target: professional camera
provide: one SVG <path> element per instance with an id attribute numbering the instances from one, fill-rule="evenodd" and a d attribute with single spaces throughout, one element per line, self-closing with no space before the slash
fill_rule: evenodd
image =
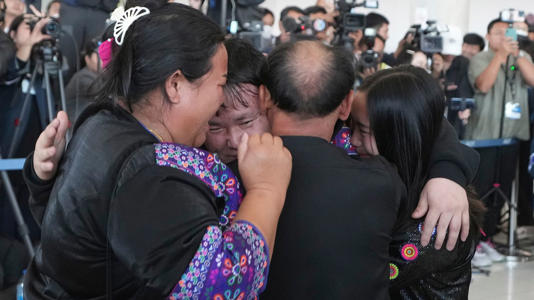
<path id="1" fill-rule="evenodd" d="M 42 29 L 42 33 L 50 36 L 54 39 L 59 39 L 61 31 L 61 27 L 59 23 L 56 19 L 52 18 L 51 19 Z M 38 19 L 33 19 L 27 23 L 30 27 L 30 29 L 32 32 L 35 26 L 42 18 L 36 18 Z"/>
<path id="2" fill-rule="evenodd" d="M 379 54 L 373 50 L 374 44 L 375 44 L 376 34 L 377 34 L 376 29 L 372 28 L 366 28 L 364 32 L 364 40 L 367 46 L 367 50 L 362 53 L 359 63 L 361 73 L 365 69 L 372 68 L 377 69 L 379 61 Z"/>
<path id="3" fill-rule="evenodd" d="M 269 26 L 264 26 L 262 20 L 253 20 L 251 21 L 243 22 L 241 27 L 239 31 L 232 29 L 231 33 L 238 36 L 240 38 L 249 42 L 259 51 L 266 53 L 270 52 L 273 47 L 273 40 L 272 31 Z"/>
<path id="4" fill-rule="evenodd" d="M 249 42 L 258 50 L 267 54 L 273 47 L 273 41 L 272 28 L 269 26 L 264 26 L 262 20 L 262 10 L 257 6 L 265 0 L 255 0 L 253 1 L 233 1 L 229 3 L 231 12 L 230 19 L 224 18 L 227 25 L 228 32 L 234 36 L 236 36 Z"/>
<path id="5" fill-rule="evenodd" d="M 362 30 L 366 25 L 366 15 L 354 13 L 354 9 L 358 7 L 372 8 L 374 9 L 378 8 L 378 1 L 373 1 L 367 0 L 361 3 L 357 3 L 357 0 L 338 0 L 335 2 L 339 15 L 335 19 L 334 27 L 336 30 L 335 36 L 333 41 L 333 45 L 343 46 L 350 51 L 354 51 L 354 45 L 353 47 L 354 40 L 347 35 L 351 32 Z"/>
<path id="6" fill-rule="evenodd" d="M 500 19 L 502 22 L 511 23 L 520 22 L 524 22 L 526 17 L 525 12 L 521 10 L 512 9 L 508 9 L 500 12 Z"/>
<path id="7" fill-rule="evenodd" d="M 46 62 L 52 62 L 60 64 L 62 57 L 59 49 L 57 45 L 57 41 L 59 40 L 61 33 L 61 27 L 57 19 L 52 18 L 49 22 L 44 25 L 41 31 L 44 34 L 49 35 L 52 39 L 46 39 L 35 45 L 32 50 L 32 58 L 35 60 L 40 60 Z M 31 31 L 35 30 L 36 23 L 43 18 L 36 18 L 29 21 L 28 24 Z"/>
<path id="8" fill-rule="evenodd" d="M 438 53 L 443 51 L 443 38 L 440 34 L 444 32 L 448 32 L 448 27 L 444 25 L 437 24 L 437 22 L 433 20 L 428 20 L 424 29 L 421 24 L 412 25 L 408 31 L 406 35 L 411 34 L 415 37 L 412 42 L 412 46 L 426 53 Z"/>
<path id="9" fill-rule="evenodd" d="M 520 43 L 520 48 L 526 48 L 529 43 L 530 45 L 530 41 L 528 38 L 528 31 L 520 30 L 522 29 L 517 29 L 513 27 L 514 23 L 519 22 L 525 22 L 525 12 L 520 10 L 512 9 L 508 9 L 500 12 L 500 20 L 509 24 L 509 29 L 508 27 L 505 35 Z"/>
<path id="10" fill-rule="evenodd" d="M 314 35 L 327 29 L 328 25 L 327 21 L 320 19 L 311 19 L 307 16 L 302 16 L 297 20 L 290 17 L 285 17 L 282 21 L 282 25 L 285 31 L 292 34 L 301 34 Z"/>

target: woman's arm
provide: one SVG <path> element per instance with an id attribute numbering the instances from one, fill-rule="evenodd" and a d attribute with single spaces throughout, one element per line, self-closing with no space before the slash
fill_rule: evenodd
<path id="1" fill-rule="evenodd" d="M 429 243 L 433 228 L 437 226 L 439 219 L 439 225 L 437 229 L 437 237 L 434 245 L 437 249 L 441 248 L 448 232 L 447 249 L 452 250 L 461 232 L 461 240 L 466 241 L 469 231 L 469 209 L 467 197 L 464 187 L 472 181 L 477 173 L 479 162 L 479 156 L 476 151 L 460 143 L 452 127 L 444 117 L 443 119 L 440 133 L 434 145 L 429 165 L 429 180 L 422 191 L 419 203 L 411 217 L 417 219 L 425 216 L 425 224 L 420 243 L 425 246 Z"/>
<path id="2" fill-rule="evenodd" d="M 227 299 L 245 295 L 256 296 L 265 288 L 269 257 L 272 252 L 277 223 L 284 202 L 291 169 L 291 156 L 283 146 L 281 139 L 265 134 L 243 139 L 238 154 L 242 178 L 247 191 L 233 223 L 223 227 L 219 225 L 218 207 L 215 194 L 204 182 L 180 170 L 162 165 L 147 167 L 118 188 L 117 195 L 112 201 L 110 209 L 109 238 L 115 255 L 140 279 L 163 296 L 178 298 L 213 297 L 224 294 Z"/>
<path id="3" fill-rule="evenodd" d="M 258 294 L 265 283 L 268 266 L 269 249 L 263 235 L 256 227 L 245 221 L 236 221 L 224 231 L 220 226 L 215 196 L 202 181 L 181 171 L 166 167 L 153 166 L 145 169 L 124 184 L 118 191 L 111 204 L 109 220 L 109 238 L 113 254 L 149 288 L 156 290 L 161 297 L 182 298 L 207 297 L 212 298 L 219 293 L 223 295 L 226 291 L 232 293 Z"/>

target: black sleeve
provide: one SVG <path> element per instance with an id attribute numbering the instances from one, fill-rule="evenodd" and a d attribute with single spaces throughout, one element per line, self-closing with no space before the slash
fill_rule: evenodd
<path id="1" fill-rule="evenodd" d="M 444 117 L 442 123 L 441 130 L 433 148 L 433 152 L 430 159 L 430 169 L 429 178 L 435 178 L 440 177 L 449 179 L 464 187 L 472 182 L 477 173 L 480 159 L 478 153 L 474 150 L 460 143 L 453 128 Z"/>
<path id="2" fill-rule="evenodd" d="M 360 207 L 364 213 L 360 215 L 361 221 L 357 221 L 363 229 L 360 239 L 366 243 L 361 252 L 355 255 L 366 259 L 362 259 L 362 270 L 366 270 L 364 274 L 358 276 L 361 286 L 360 291 L 368 291 L 363 295 L 373 295 L 372 299 L 387 299 L 389 283 L 389 247 L 398 217 L 403 213 L 407 203 L 405 186 L 402 182 L 395 168 L 393 168 L 384 158 L 382 163 L 386 166 L 387 176 L 384 174 L 378 177 L 370 174 L 368 179 L 358 182 L 374 188 L 374 192 L 368 196 L 373 198 L 373 201 L 364 201 Z M 374 253 L 370 256 L 368 253 Z"/>
<path id="3" fill-rule="evenodd" d="M 199 247 L 208 226 L 218 225 L 218 221 L 215 197 L 207 187 L 199 180 L 181 171 L 168 167 L 152 166 L 144 169 L 130 179 L 117 190 L 117 195 L 111 202 L 109 221 L 109 238 L 113 253 L 131 272 L 143 282 L 147 288 L 158 291 L 162 297 L 167 297 L 174 287 L 179 281 Z"/>
<path id="4" fill-rule="evenodd" d="M 23 177 L 26 184 L 28 188 L 30 193 L 29 204 L 31 212 L 38 225 L 41 225 L 43 217 L 48 201 L 51 192 L 55 181 L 54 179 L 48 181 L 44 181 L 39 178 L 36 174 L 33 165 L 33 151 L 26 159 L 23 170 Z"/>

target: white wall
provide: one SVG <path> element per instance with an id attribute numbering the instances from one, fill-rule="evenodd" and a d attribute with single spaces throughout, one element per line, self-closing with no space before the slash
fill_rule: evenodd
<path id="1" fill-rule="evenodd" d="M 434 19 L 441 23 L 449 25 L 454 25 L 460 28 L 463 34 L 470 32 L 476 32 L 485 37 L 487 24 L 493 19 L 498 17 L 501 10 L 508 8 L 515 8 L 523 10 L 527 12 L 534 12 L 534 0 L 379 0 L 379 8 L 377 12 L 382 14 L 388 18 L 390 22 L 390 38 L 386 46 L 386 51 L 391 52 L 395 50 L 398 42 L 405 34 L 410 25 L 413 24 L 416 18 L 416 8 L 423 8 L 427 10 L 429 19 Z M 293 5 L 305 8 L 315 4 L 316 0 L 267 0 L 261 5 L 272 10 L 275 14 L 277 20 L 279 12 L 286 6 Z M 362 9 L 362 13 L 369 10 Z"/>

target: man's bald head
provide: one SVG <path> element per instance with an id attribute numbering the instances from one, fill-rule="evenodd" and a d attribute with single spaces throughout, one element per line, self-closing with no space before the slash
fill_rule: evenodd
<path id="1" fill-rule="evenodd" d="M 277 48 L 270 54 L 262 71 L 262 77 L 274 103 L 278 108 L 289 113 L 294 113 L 303 118 L 322 117 L 331 113 L 339 106 L 350 91 L 355 80 L 354 67 L 354 58 L 352 54 L 344 49 L 327 46 L 317 41 L 299 41 L 299 42 L 283 44 Z"/>

